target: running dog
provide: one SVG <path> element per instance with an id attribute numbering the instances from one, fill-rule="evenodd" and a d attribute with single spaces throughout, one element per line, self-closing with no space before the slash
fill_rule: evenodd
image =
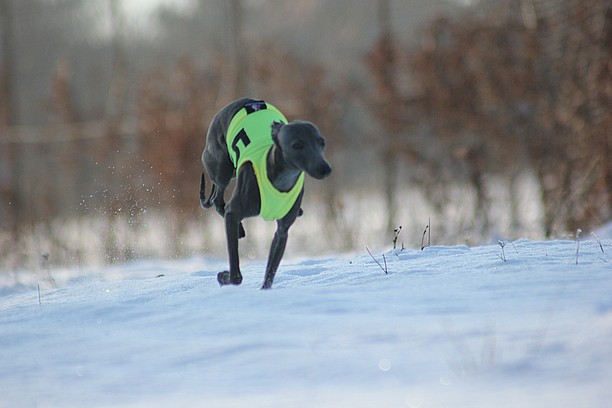
<path id="1" fill-rule="evenodd" d="M 239 285 L 243 279 L 239 264 L 238 240 L 246 235 L 241 220 L 258 215 L 269 221 L 276 220 L 277 228 L 271 245 L 262 290 L 271 288 L 277 270 L 285 250 L 289 229 L 298 216 L 302 215 L 301 204 L 304 192 L 304 173 L 316 179 L 323 179 L 331 174 L 331 167 L 324 157 L 325 140 L 316 127 L 309 122 L 299 121 L 288 122 L 281 112 L 265 101 L 243 98 L 228 104 L 215 115 L 209 128 L 201 161 L 213 184 L 210 195 L 206 200 L 205 187 L 205 173 L 201 174 L 200 201 L 203 208 L 214 206 L 217 212 L 224 218 L 229 259 L 229 271 L 220 272 L 216 277 L 220 285 Z M 232 178 L 236 178 L 236 184 L 229 202 L 225 203 L 224 192 Z"/>

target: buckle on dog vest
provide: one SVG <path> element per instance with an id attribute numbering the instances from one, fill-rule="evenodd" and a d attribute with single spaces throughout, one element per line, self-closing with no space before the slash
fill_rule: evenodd
<path id="1" fill-rule="evenodd" d="M 262 110 L 267 109 L 267 104 L 263 101 L 256 101 L 249 103 L 245 104 L 244 108 L 248 114 Z"/>

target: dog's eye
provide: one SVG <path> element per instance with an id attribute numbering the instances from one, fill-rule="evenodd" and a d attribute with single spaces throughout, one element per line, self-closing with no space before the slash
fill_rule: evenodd
<path id="1" fill-rule="evenodd" d="M 301 141 L 296 141 L 292 144 L 292 148 L 295 150 L 300 150 L 304 148 L 304 143 Z"/>

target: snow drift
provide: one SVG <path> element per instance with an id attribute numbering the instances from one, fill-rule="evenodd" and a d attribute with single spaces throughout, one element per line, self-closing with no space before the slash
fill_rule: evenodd
<path id="1" fill-rule="evenodd" d="M 55 290 L 42 284 L 39 298 L 37 278 L 2 279 L 0 298 L 0 407 L 289 407 L 519 407 L 607 407 L 612 396 L 612 240 L 580 242 L 576 264 L 576 241 L 520 241 L 501 246 L 429 247 L 422 251 L 408 250 L 369 255 L 283 261 L 272 291 L 259 291 L 266 261 L 244 262 L 242 287 L 218 287 L 215 274 L 226 266 L 224 261 L 200 257 L 171 262 L 140 262 L 104 269 L 84 271 L 50 271 L 58 286 Z M 374 260 L 387 265 L 387 275 Z"/>

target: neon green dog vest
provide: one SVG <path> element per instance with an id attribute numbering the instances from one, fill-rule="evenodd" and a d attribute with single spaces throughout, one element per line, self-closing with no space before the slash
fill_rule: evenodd
<path id="1" fill-rule="evenodd" d="M 253 167 L 259 188 L 261 205 L 259 215 L 267 221 L 284 218 L 293 206 L 302 190 L 304 182 L 304 172 L 301 173 L 294 187 L 289 192 L 282 192 L 276 189 L 269 180 L 267 172 L 267 156 L 274 143 L 271 134 L 273 121 L 288 123 L 284 115 L 273 106 L 262 101 L 258 101 L 248 105 L 235 115 L 229 125 L 226 138 L 229 155 L 236 169 L 236 175 L 244 163 L 250 162 Z"/>

